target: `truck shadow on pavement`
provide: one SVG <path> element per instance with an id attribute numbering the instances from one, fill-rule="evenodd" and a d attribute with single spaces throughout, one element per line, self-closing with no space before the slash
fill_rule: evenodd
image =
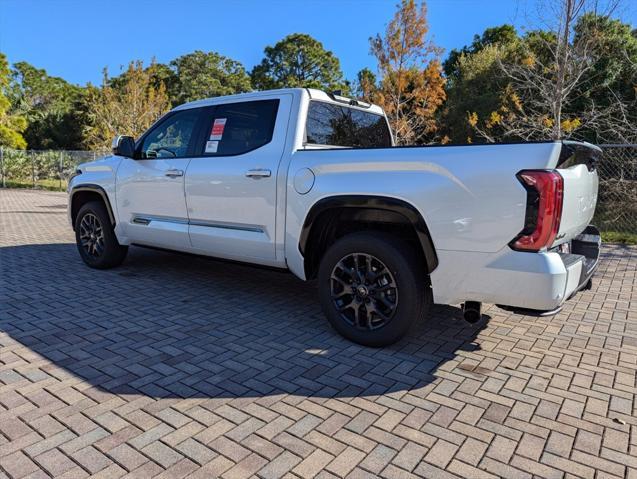
<path id="1" fill-rule="evenodd" d="M 473 341 L 489 317 L 474 325 L 465 324 L 457 307 L 433 306 L 428 320 L 421 323 L 406 338 L 393 346 L 379 349 L 361 347 L 346 340 L 333 331 L 321 313 L 314 285 L 303 282 L 287 273 L 134 247 L 121 267 L 103 272 L 87 268 L 81 261 L 73 244 L 44 244 L 0 248 L 0 340 L 5 364 L 15 361 L 16 380 L 55 376 L 62 380 L 70 377 L 81 378 L 99 391 L 117 394 L 142 394 L 158 398 L 209 397 L 235 398 L 287 394 L 304 396 L 333 397 L 369 396 L 420 389 L 433 381 L 436 370 L 461 352 L 480 349 Z M 25 346 L 53 364 L 32 366 L 22 359 Z M 73 376 L 66 375 L 56 368 L 62 368 Z"/>

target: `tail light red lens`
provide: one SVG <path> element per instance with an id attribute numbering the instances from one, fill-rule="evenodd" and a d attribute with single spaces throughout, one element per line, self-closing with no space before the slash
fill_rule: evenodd
<path id="1" fill-rule="evenodd" d="M 525 227 L 520 233 L 510 244 L 513 250 L 537 252 L 552 245 L 559 231 L 562 210 L 563 196 L 563 179 L 557 171 L 551 170 L 525 170 L 518 173 L 517 177 L 527 191 L 527 201 Z"/>

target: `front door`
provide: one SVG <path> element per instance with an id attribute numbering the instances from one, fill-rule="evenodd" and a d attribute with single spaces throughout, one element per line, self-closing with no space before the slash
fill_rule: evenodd
<path id="1" fill-rule="evenodd" d="M 203 136 L 200 140 L 198 156 L 192 159 L 187 171 L 185 185 L 190 224 L 190 235 L 192 246 L 209 255 L 264 264 L 275 264 L 275 236 L 277 193 L 277 173 L 283 152 L 291 102 L 291 95 L 278 95 L 271 98 L 223 104 L 204 110 L 202 124 Z"/>
<path id="2" fill-rule="evenodd" d="M 129 238 L 130 242 L 173 249 L 188 249 L 190 245 L 188 233 L 188 217 L 184 193 L 185 173 L 191 160 L 195 129 L 199 119 L 200 109 L 188 109 L 170 113 L 150 129 L 139 141 L 136 150 L 136 159 L 124 158 L 118 168 L 116 187 L 116 197 L 118 212 L 124 234 Z"/>

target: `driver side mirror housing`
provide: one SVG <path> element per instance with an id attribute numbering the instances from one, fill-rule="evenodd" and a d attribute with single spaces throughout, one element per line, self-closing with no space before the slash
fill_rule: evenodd
<path id="1" fill-rule="evenodd" d="M 113 154 L 117 156 L 121 156 L 130 158 L 134 158 L 135 152 L 135 143 L 133 137 L 129 136 L 119 135 L 113 139 L 112 146 L 112 150 Z"/>

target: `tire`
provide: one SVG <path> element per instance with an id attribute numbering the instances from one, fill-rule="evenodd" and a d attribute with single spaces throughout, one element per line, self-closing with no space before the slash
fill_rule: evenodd
<path id="1" fill-rule="evenodd" d="M 424 263 L 408 243 L 385 233 L 362 232 L 350 234 L 339 239 L 326 251 L 319 266 L 318 283 L 320 301 L 323 311 L 333 328 L 347 339 L 364 346 L 379 347 L 389 345 L 397 341 L 406 334 L 414 323 L 425 316 L 430 303 L 429 280 Z M 356 260 L 360 265 L 356 269 Z"/>
<path id="2" fill-rule="evenodd" d="M 81 207 L 76 218 L 75 225 L 76 244 L 82 260 L 90 267 L 98 269 L 106 269 L 118 266 L 123 262 L 127 254 L 128 247 L 120 245 L 115 235 L 109 216 L 103 203 L 96 201 L 90 201 Z"/>

